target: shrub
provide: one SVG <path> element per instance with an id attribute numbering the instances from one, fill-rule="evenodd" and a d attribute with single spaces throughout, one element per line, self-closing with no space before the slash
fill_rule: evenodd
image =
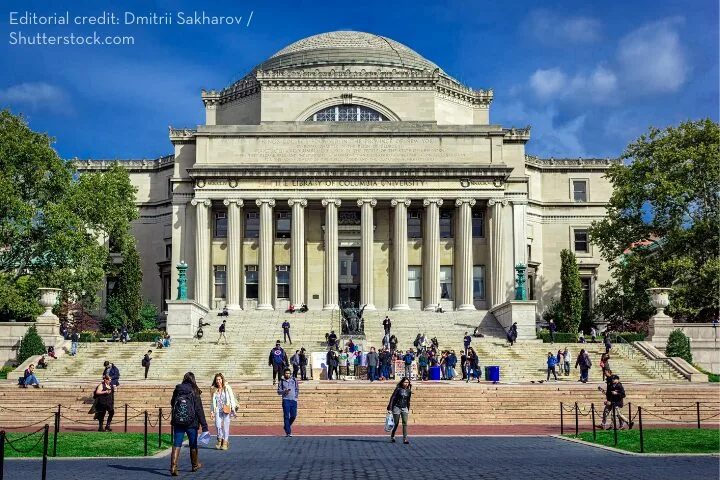
<path id="1" fill-rule="evenodd" d="M 88 331 L 84 330 L 86 331 L 81 331 L 79 334 L 79 341 L 82 342 L 97 342 L 98 340 L 97 332 L 92 331 Z"/>
<path id="2" fill-rule="evenodd" d="M 144 342 L 151 342 L 155 340 L 155 338 L 159 336 L 164 337 L 165 332 L 161 330 L 142 330 L 131 335 L 131 341 Z"/>
<path id="3" fill-rule="evenodd" d="M 689 363 L 692 363 L 692 356 L 690 342 L 689 338 L 684 333 L 681 329 L 675 329 L 669 336 L 665 352 L 668 357 L 679 357 L 685 360 Z"/>
<path id="4" fill-rule="evenodd" d="M 555 332 L 555 343 L 577 343 L 577 334 L 570 333 L 566 332 Z M 537 339 L 542 339 L 544 343 L 551 343 L 550 331 L 543 329 L 537 334 Z"/>
<path id="5" fill-rule="evenodd" d="M 27 331 L 20 344 L 17 357 L 18 363 L 22 363 L 29 358 L 35 355 L 41 355 L 46 353 L 46 348 L 34 325 L 27 330 Z"/>
<path id="6" fill-rule="evenodd" d="M 147 301 L 141 309 L 139 313 L 139 325 L 142 330 L 155 330 L 157 326 L 158 308 L 153 304 Z"/>

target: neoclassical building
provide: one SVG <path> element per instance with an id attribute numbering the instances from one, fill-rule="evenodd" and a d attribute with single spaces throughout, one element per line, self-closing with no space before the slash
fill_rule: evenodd
<path id="1" fill-rule="evenodd" d="M 487 310 L 514 297 L 514 265 L 528 265 L 529 298 L 538 300 L 540 311 L 560 290 L 560 251 L 568 247 L 577 254 L 587 301 L 592 302 L 596 286 L 609 275 L 587 233 L 592 221 L 602 218 L 612 187 L 603 176 L 611 161 L 602 159 L 542 159 L 526 154 L 531 128 L 506 128 L 489 122 L 494 90 L 472 90 L 411 49 L 388 38 L 368 33 L 337 31 L 305 38 L 285 47 L 228 88 L 201 92 L 207 121 L 196 128 L 170 128 L 169 135 L 175 154 L 154 160 L 123 160 L 137 189 L 140 217 L 134 228 L 144 268 L 144 294 L 164 310 L 165 301 L 175 297 L 176 264 L 188 262 L 188 290 L 198 303 L 211 309 L 285 309 L 289 303 L 307 303 L 310 309 L 332 309 L 347 300 L 371 309 L 420 310 L 442 305 L 446 310 Z M 79 161 L 84 170 L 107 168 L 108 161 Z"/>

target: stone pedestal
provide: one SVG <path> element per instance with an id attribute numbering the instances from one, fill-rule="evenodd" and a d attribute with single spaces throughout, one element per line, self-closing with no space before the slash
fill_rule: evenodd
<path id="1" fill-rule="evenodd" d="M 52 313 L 52 309 L 56 304 L 61 293 L 61 289 L 49 288 L 39 288 L 41 297 L 40 304 L 45 308 L 45 312 L 38 316 L 35 323 L 36 328 L 39 335 L 42 339 L 46 347 L 58 345 L 64 340 L 59 331 L 60 327 L 59 318 Z"/>
<path id="2" fill-rule="evenodd" d="M 536 331 L 536 321 L 537 301 L 518 301 L 513 300 L 502 303 L 490 310 L 502 327 L 507 331 L 513 323 L 517 323 L 518 335 L 517 340 L 533 340 L 537 338 Z"/>
<path id="3" fill-rule="evenodd" d="M 167 303 L 168 310 L 166 324 L 166 330 L 172 339 L 191 339 L 195 337 L 201 318 L 205 317 L 209 310 L 193 300 L 169 300 Z"/>

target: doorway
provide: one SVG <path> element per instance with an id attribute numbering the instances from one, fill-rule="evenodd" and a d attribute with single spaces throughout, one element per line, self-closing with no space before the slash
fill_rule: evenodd
<path id="1" fill-rule="evenodd" d="M 339 267 L 338 287 L 339 289 L 339 303 L 341 307 L 351 305 L 359 308 L 360 296 L 360 275 L 359 270 L 360 248 L 340 248 L 338 253 Z"/>

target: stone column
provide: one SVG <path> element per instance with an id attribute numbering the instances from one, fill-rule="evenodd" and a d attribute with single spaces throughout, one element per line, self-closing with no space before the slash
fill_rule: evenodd
<path id="1" fill-rule="evenodd" d="M 324 287 L 324 303 L 323 310 L 332 310 L 338 307 L 338 278 L 339 274 L 338 253 L 338 208 L 341 204 L 340 199 L 323 199 L 321 203 L 326 209 L 325 234 L 325 264 Z"/>
<path id="2" fill-rule="evenodd" d="M 425 311 L 434 311 L 440 300 L 440 292 L 439 281 L 440 277 L 439 212 L 439 208 L 443 203 L 443 199 L 433 198 L 423 200 L 423 204 L 425 208 L 425 225 L 423 243 L 423 264 L 424 290 L 423 294 L 424 304 Z"/>
<path id="3" fill-rule="evenodd" d="M 227 308 L 230 310 L 241 310 L 240 299 L 241 277 L 243 273 L 242 251 L 243 239 L 243 232 L 242 209 L 244 203 L 242 199 L 227 199 L 223 202 L 228 208 L 227 257 Z"/>
<path id="4" fill-rule="evenodd" d="M 391 199 L 391 206 L 395 208 L 394 217 L 393 260 L 393 283 L 394 301 L 393 310 L 409 310 L 408 299 L 408 262 L 407 239 L 407 209 L 411 203 L 409 199 Z"/>
<path id="5" fill-rule="evenodd" d="M 360 272 L 361 280 L 360 304 L 365 306 L 365 310 L 375 310 L 374 299 L 374 259 L 373 255 L 374 241 L 374 232 L 373 209 L 377 204 L 376 199 L 360 199 L 356 202 L 361 209 L 361 268 Z"/>
<path id="6" fill-rule="evenodd" d="M 502 238 L 503 232 L 503 225 L 504 207 L 508 205 L 508 200 L 503 198 L 488 199 L 491 232 L 490 239 L 490 255 L 489 259 L 490 267 L 490 305 L 493 307 L 506 301 L 505 282 L 505 243 Z"/>
<path id="7" fill-rule="evenodd" d="M 304 264 L 305 262 L 304 209 L 307 205 L 307 199 L 289 199 L 288 204 L 292 209 L 291 244 L 291 266 L 290 295 L 290 302 L 298 307 L 306 302 L 305 295 L 305 279 Z"/>
<path id="8" fill-rule="evenodd" d="M 476 202 L 473 198 L 458 198 L 455 203 L 458 208 L 458 213 L 457 232 L 455 236 L 455 242 L 456 253 L 455 257 L 456 295 L 456 301 L 455 305 L 457 310 L 475 310 L 473 299 L 473 264 L 472 241 L 472 208 Z"/>
<path id="9" fill-rule="evenodd" d="M 196 207 L 196 240 L 195 291 L 195 301 L 199 304 L 208 308 L 213 308 L 210 304 L 210 273 L 211 269 L 210 262 L 210 235 L 209 212 L 212 202 L 208 199 L 202 200 L 198 199 L 194 199 L 190 202 Z"/>
<path id="10" fill-rule="evenodd" d="M 513 200 L 512 210 L 513 216 L 513 230 L 514 244 L 513 267 L 519 264 L 527 265 L 527 261 L 526 257 L 527 253 L 526 211 L 527 209 L 527 200 Z"/>
<path id="11" fill-rule="evenodd" d="M 274 271 L 273 266 L 273 211 L 272 209 L 275 205 L 275 199 L 257 199 L 256 204 L 260 209 L 259 255 L 258 301 L 257 310 L 273 310 L 272 300 Z"/>

